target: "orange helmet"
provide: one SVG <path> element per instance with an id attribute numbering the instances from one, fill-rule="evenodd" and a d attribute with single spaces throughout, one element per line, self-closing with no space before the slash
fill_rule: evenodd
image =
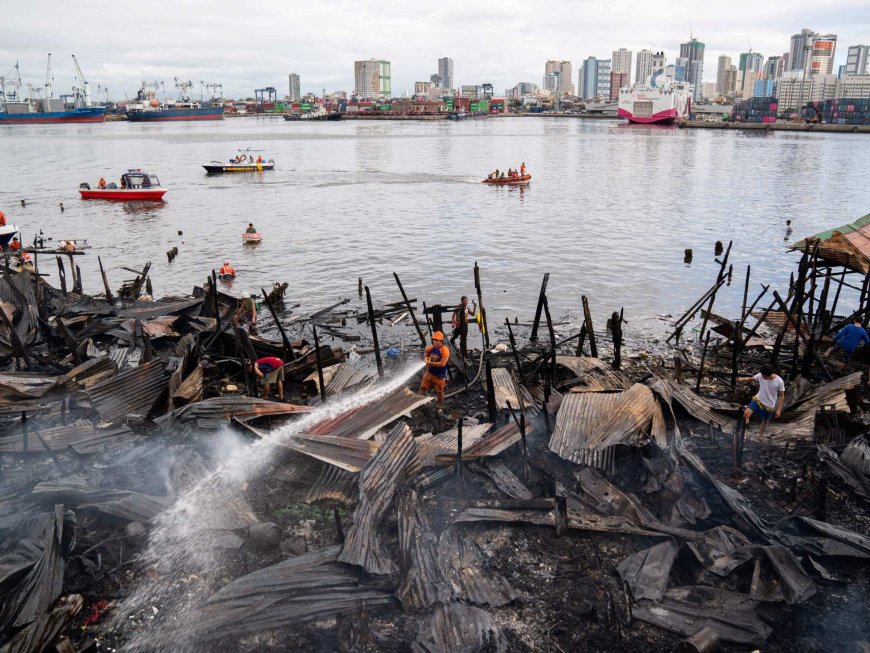
<path id="1" fill-rule="evenodd" d="M 440 331 L 435 331 L 433 334 L 432 339 L 435 340 L 439 340 L 443 341 L 444 339 L 444 334 Z"/>

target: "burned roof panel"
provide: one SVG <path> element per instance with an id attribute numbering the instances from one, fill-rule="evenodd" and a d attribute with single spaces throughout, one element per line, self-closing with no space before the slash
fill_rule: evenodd
<path id="1" fill-rule="evenodd" d="M 90 388 L 87 393 L 94 407 L 103 419 L 111 421 L 124 417 L 130 417 L 140 421 L 144 420 L 159 397 L 165 392 L 169 374 L 165 368 L 165 363 L 160 359 L 147 362 L 138 367 L 126 370 L 115 376 Z"/>
<path id="2" fill-rule="evenodd" d="M 423 397 L 411 391 L 405 387 L 401 387 L 389 395 L 383 398 L 345 412 L 331 419 L 324 420 L 308 430 L 310 435 L 331 435 L 339 437 L 350 437 L 362 439 L 369 439 L 381 428 L 389 424 L 404 415 L 408 415 L 412 410 L 433 400 L 433 397 Z"/>

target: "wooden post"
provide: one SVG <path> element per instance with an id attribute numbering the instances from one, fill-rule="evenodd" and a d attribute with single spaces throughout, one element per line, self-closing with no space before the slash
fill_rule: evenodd
<path id="1" fill-rule="evenodd" d="M 317 333 L 316 326 L 312 324 L 314 342 L 318 377 L 319 389 L 322 403 L 325 404 L 327 400 L 326 389 L 324 380 L 322 360 L 319 345 L 319 341 Z"/>
<path id="2" fill-rule="evenodd" d="M 487 393 L 487 400 L 488 416 L 489 420 L 492 424 L 496 424 L 497 414 L 497 409 L 495 397 L 495 391 L 490 360 L 487 352 L 485 361 L 486 371 Z"/>
<path id="3" fill-rule="evenodd" d="M 70 349 L 74 362 L 78 365 L 83 362 L 77 350 L 77 344 L 70 334 L 66 326 L 61 318 L 57 317 L 55 320 L 56 327 L 58 332 L 66 345 Z"/>
<path id="4" fill-rule="evenodd" d="M 247 396 L 253 396 L 253 387 L 251 381 L 251 370 L 248 368 L 256 364 L 255 360 L 250 361 L 251 365 L 248 363 L 245 350 L 242 344 L 240 333 L 236 320 L 232 320 L 232 324 L 234 333 L 237 352 L 236 352 L 241 364 L 244 376 Z"/>
<path id="5" fill-rule="evenodd" d="M 554 498 L 554 507 L 556 534 L 559 537 L 567 533 L 568 529 L 567 498 L 563 495 L 556 495 Z"/>
<path id="6" fill-rule="evenodd" d="M 27 368 L 30 368 L 31 363 L 26 349 L 20 339 L 4 309 L 0 308 L 0 316 L 9 334 L 9 340 L 15 354 L 16 365 L 16 369 L 20 369 L 19 359 L 23 359 Z M 59 318 L 57 321 L 60 322 Z"/>
<path id="7" fill-rule="evenodd" d="M 710 335 L 709 330 L 706 334 L 706 336 L 699 367 L 697 379 L 695 389 L 696 394 L 699 393 L 700 387 L 702 380 L 705 361 L 709 343 Z"/>
<path id="8" fill-rule="evenodd" d="M 394 272 L 393 274 L 401 293 L 403 300 L 412 320 L 421 342 L 422 347 L 425 349 L 427 345 L 425 337 L 415 315 L 413 308 L 409 300 L 397 273 Z"/>
<path id="9" fill-rule="evenodd" d="M 622 325 L 624 308 L 621 309 L 619 313 L 613 312 L 611 319 L 611 329 L 613 338 L 614 354 L 612 367 L 615 369 L 620 369 L 621 365 Z"/>
<path id="10" fill-rule="evenodd" d="M 747 308 L 748 295 L 750 278 L 751 266 L 747 264 L 742 306 L 741 315 L 741 320 L 745 319 Z"/>
<path id="11" fill-rule="evenodd" d="M 704 318 L 699 336 L 699 342 L 703 337 L 704 331 L 715 300 L 716 293 L 726 276 L 725 272 L 730 253 L 732 247 L 733 241 L 729 241 L 729 244 L 724 256 L 720 264 L 720 269 L 715 287 L 710 297 L 707 309 L 707 317 Z M 731 272 L 729 271 L 727 276 L 730 276 Z"/>
<path id="12" fill-rule="evenodd" d="M 489 333 L 486 315 L 486 310 L 483 303 L 482 294 L 482 288 L 480 278 L 480 270 L 477 262 L 475 262 L 474 271 L 474 278 L 475 286 L 478 298 L 478 305 L 480 313 L 481 325 L 485 349 L 489 351 L 490 347 Z"/>
<path id="13" fill-rule="evenodd" d="M 56 258 L 58 266 L 58 273 L 63 297 L 66 297 L 68 293 L 67 289 L 65 271 L 63 262 L 61 256 L 57 256 Z"/>
<path id="14" fill-rule="evenodd" d="M 721 285 L 721 282 L 713 292 L 709 300 L 706 312 L 704 314 L 701 329 L 699 335 L 699 341 L 703 336 L 714 304 L 718 289 Z M 720 281 L 724 281 L 726 277 L 731 274 L 733 267 L 729 268 L 728 275 L 723 274 L 720 278 Z"/>
<path id="15" fill-rule="evenodd" d="M 576 356 L 583 356 L 583 347 L 587 332 L 585 320 L 581 327 L 580 331 L 578 335 L 578 342 L 576 350 Z"/>
<path id="16" fill-rule="evenodd" d="M 742 320 L 733 320 L 734 335 L 732 342 L 731 375 L 730 385 L 732 389 L 736 387 L 736 384 L 738 372 L 738 355 L 742 342 L 741 331 Z M 709 330 L 707 334 L 709 336 Z"/>
<path id="17" fill-rule="evenodd" d="M 521 365 L 515 338 L 509 321 L 506 317 L 505 322 L 508 330 L 509 340 L 514 358 L 517 370 L 517 378 L 519 378 L 521 373 Z"/>
<path id="18" fill-rule="evenodd" d="M 76 266 L 72 254 L 69 254 L 68 259 L 69 257 L 69 262 L 71 270 L 71 274 L 73 285 L 74 289 L 78 284 L 78 277 L 76 271 Z"/>
<path id="19" fill-rule="evenodd" d="M 594 331 L 591 313 L 587 296 L 583 294 L 581 298 L 584 315 L 584 323 L 586 327 L 586 331 L 589 338 L 590 354 L 593 357 L 597 358 L 598 354 Z"/>
<path id="20" fill-rule="evenodd" d="M 113 296 L 110 287 L 105 270 L 101 261 L 101 259 L 98 255 L 98 262 L 104 287 L 106 299 L 107 304 L 112 305 L 114 302 Z"/>
<path id="21" fill-rule="evenodd" d="M 360 299 L 362 299 L 363 295 L 363 281 L 361 277 L 358 277 L 358 294 Z"/>
<path id="22" fill-rule="evenodd" d="M 458 421 L 457 434 L 457 454 L 455 468 L 455 474 L 461 474 L 462 470 L 463 431 L 463 418 L 461 414 Z"/>
<path id="23" fill-rule="evenodd" d="M 278 317 L 276 312 L 269 299 L 265 289 L 261 288 L 261 292 L 263 295 L 265 304 L 270 312 L 282 338 L 283 347 L 290 360 L 296 360 L 297 357 L 281 322 Z"/>
<path id="24" fill-rule="evenodd" d="M 545 386 L 545 394 L 546 400 L 549 400 L 550 393 L 555 381 L 556 359 L 556 343 L 554 330 L 550 312 L 548 306 L 548 301 L 545 294 L 543 304 L 548 330 L 550 341 L 550 351 L 551 361 L 550 368 L 547 375 L 547 380 Z"/>
<path id="25" fill-rule="evenodd" d="M 364 287 L 367 304 L 368 317 L 372 333 L 374 351 L 376 359 L 377 368 L 379 377 L 383 378 L 384 372 L 382 359 L 379 346 L 377 330 L 374 315 L 374 311 L 369 286 Z"/>
<path id="26" fill-rule="evenodd" d="M 538 333 L 539 325 L 544 303 L 546 291 L 550 274 L 549 272 L 544 274 L 533 323 L 531 334 L 529 340 L 532 342 L 536 342 L 538 338 Z"/>

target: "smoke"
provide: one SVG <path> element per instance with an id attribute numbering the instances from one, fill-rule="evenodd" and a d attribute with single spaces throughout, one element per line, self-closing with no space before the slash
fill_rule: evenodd
<path id="1" fill-rule="evenodd" d="M 187 582 L 194 574 L 198 585 L 215 581 L 214 574 L 225 559 L 216 542 L 228 531 L 243 529 L 258 521 L 244 497 L 244 484 L 263 470 L 275 455 L 275 442 L 284 442 L 326 420 L 332 419 L 348 411 L 378 401 L 406 384 L 424 365 L 416 361 L 385 382 L 372 388 L 328 403 L 304 415 L 301 419 L 270 432 L 270 441 L 262 440 L 244 448 L 239 446 L 238 439 L 224 436 L 215 441 L 219 452 L 226 457 L 215 470 L 208 473 L 180 494 L 174 504 L 157 518 L 152 528 L 147 548 L 142 557 L 143 578 L 147 578 L 117 610 L 111 626 L 121 631 L 139 627 L 131 636 L 126 651 L 170 650 L 162 645 L 156 645 L 148 635 L 156 620 L 155 615 L 181 623 L 188 617 L 187 611 L 192 605 L 201 603 L 203 597 L 192 592 Z M 171 648 L 175 652 L 184 647 L 185 642 L 174 642 Z"/>

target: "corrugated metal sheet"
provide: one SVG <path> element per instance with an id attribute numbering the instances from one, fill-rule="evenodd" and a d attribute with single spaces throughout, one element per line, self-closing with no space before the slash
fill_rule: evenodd
<path id="1" fill-rule="evenodd" d="M 818 257 L 828 262 L 845 266 L 851 269 L 867 274 L 870 270 L 870 213 L 854 222 L 827 231 L 821 232 L 796 242 L 790 249 L 803 251 L 807 243 L 812 248 L 818 241 Z"/>
<path id="2" fill-rule="evenodd" d="M 191 372 L 178 387 L 172 396 L 173 404 L 179 406 L 200 401 L 203 395 L 203 368 L 197 364 Z"/>
<path id="3" fill-rule="evenodd" d="M 632 382 L 598 358 L 592 357 L 564 356 L 556 356 L 556 365 L 567 369 L 581 381 L 581 385 L 573 385 L 572 392 L 590 392 L 613 391 L 628 389 Z"/>
<path id="4" fill-rule="evenodd" d="M 482 462 L 475 470 L 480 471 L 491 479 L 499 489 L 508 496 L 514 499 L 532 499 L 532 494 L 525 486 L 519 478 L 510 471 L 507 466 L 500 462 L 490 460 Z"/>
<path id="5" fill-rule="evenodd" d="M 446 583 L 451 590 L 453 600 L 484 606 L 498 607 L 508 604 L 517 598 L 517 594 L 508 581 L 499 572 L 488 568 L 485 557 L 476 542 L 458 528 L 454 527 L 448 529 L 441 534 L 439 541 L 439 560 Z"/>
<path id="6" fill-rule="evenodd" d="M 400 493 L 397 502 L 397 514 L 400 562 L 403 578 L 395 593 L 406 612 L 428 608 L 435 603 L 446 603 L 450 593 L 446 584 L 439 560 L 438 538 L 432 530 L 418 493 L 415 489 L 408 488 Z"/>
<path id="7" fill-rule="evenodd" d="M 323 464 L 317 477 L 313 482 L 309 483 L 309 490 L 304 502 L 309 503 L 320 501 L 340 502 L 345 505 L 354 505 L 358 498 L 358 474 L 346 471 L 336 466 Z"/>
<path id="8" fill-rule="evenodd" d="M 386 515 L 400 484 L 405 477 L 417 474 L 421 470 L 416 454 L 417 449 L 409 427 L 399 423 L 392 431 L 377 453 L 361 472 L 359 480 L 359 504 L 354 513 L 352 526 L 348 529 L 343 549 L 339 557 L 339 561 L 360 566 L 373 574 L 392 574 L 398 570 L 382 542 L 379 527 Z"/>
<path id="9" fill-rule="evenodd" d="M 422 625 L 417 639 L 411 646 L 412 653 L 467 653 L 473 651 L 486 651 L 492 653 L 504 653 L 508 648 L 507 638 L 489 614 L 481 609 L 459 603 L 451 603 L 438 607 L 431 617 L 429 623 Z"/>
<path id="10" fill-rule="evenodd" d="M 359 472 L 368 463 L 381 447 L 380 443 L 369 440 L 360 440 L 353 438 L 341 438 L 333 436 L 298 434 L 280 441 L 274 440 L 265 434 L 264 439 L 269 442 L 295 451 L 350 472 Z"/>
<path id="11" fill-rule="evenodd" d="M 463 447 L 463 460 L 471 460 L 498 455 L 514 444 L 521 440 L 521 433 L 515 422 L 511 421 L 492 433 L 479 440 L 468 448 Z M 436 455 L 435 462 L 440 465 L 453 463 L 456 459 L 455 453 Z M 531 434 L 531 428 L 526 432 Z"/>
<path id="12" fill-rule="evenodd" d="M 23 433 L 0 438 L 0 453 L 22 453 L 26 451 L 34 453 L 43 453 L 45 449 L 36 433 L 42 437 L 53 451 L 72 450 L 79 454 L 90 454 L 129 445 L 141 437 L 126 427 L 107 429 L 97 429 L 89 423 L 82 423 L 46 429 L 30 429 L 26 435 Z"/>
<path id="13" fill-rule="evenodd" d="M 457 446 L 458 429 L 456 428 L 437 434 L 429 434 L 417 437 L 415 441 L 418 446 L 418 457 L 422 466 L 426 467 L 435 465 L 435 457 L 441 454 L 455 453 Z M 463 427 L 463 451 L 467 451 L 472 446 L 485 436 L 492 426 L 489 422 Z"/>
<path id="14" fill-rule="evenodd" d="M 154 302 L 138 302 L 118 311 L 117 313 L 119 317 L 137 319 L 141 321 L 148 320 L 161 316 L 181 312 L 204 303 L 204 298 L 195 298 L 193 299 L 177 299 L 173 300 L 167 299 Z"/>
<path id="15" fill-rule="evenodd" d="M 492 368 L 492 375 L 495 394 L 496 407 L 499 409 L 507 409 L 509 403 L 515 410 L 519 410 L 520 402 L 513 377 L 507 368 Z"/>
<path id="16" fill-rule="evenodd" d="M 671 404 L 675 400 L 691 415 L 696 419 L 705 424 L 713 424 L 724 432 L 732 432 L 735 420 L 716 412 L 706 399 L 696 394 L 685 386 L 679 384 L 671 378 L 662 374 L 658 374 L 656 379 L 649 384 L 653 391 L 660 395 L 666 403 Z"/>
<path id="17" fill-rule="evenodd" d="M 155 339 L 162 337 L 180 337 L 180 334 L 173 329 L 172 326 L 178 318 L 178 316 L 163 316 L 145 322 L 141 322 L 143 333 Z M 132 319 L 127 319 L 121 323 L 121 327 L 127 332 L 131 334 L 135 333 L 136 324 L 136 320 Z"/>
<path id="18" fill-rule="evenodd" d="M 564 398 L 558 413 L 555 427 L 548 447 L 562 458 L 576 462 L 583 462 L 586 450 L 601 450 L 620 444 L 638 446 L 653 438 L 662 449 L 667 447 L 667 434 L 661 409 L 649 388 L 640 384 L 635 384 L 626 391 L 610 394 L 572 393 Z"/>
<path id="19" fill-rule="evenodd" d="M 93 406 L 104 420 L 110 421 L 124 417 L 136 419 L 142 421 L 160 396 L 166 389 L 169 376 L 165 369 L 165 363 L 161 360 L 153 360 L 135 368 L 127 370 L 108 380 L 91 387 L 87 392 Z"/>
<path id="20" fill-rule="evenodd" d="M 339 437 L 351 437 L 361 439 L 369 439 L 381 428 L 387 425 L 404 415 L 409 415 L 412 410 L 433 400 L 435 397 L 423 397 L 411 391 L 407 387 L 402 387 L 380 400 L 353 409 L 330 419 L 324 420 L 308 430 L 310 435 L 331 435 Z"/>
<path id="21" fill-rule="evenodd" d="M 289 415 L 309 412 L 314 408 L 280 402 L 276 402 L 239 395 L 229 395 L 209 399 L 184 406 L 156 420 L 159 424 L 167 424 L 176 422 L 194 424 L 201 428 L 218 428 L 228 423 L 234 419 L 247 420 L 262 417 Z"/>
<path id="22" fill-rule="evenodd" d="M 42 281 L 31 272 L 27 270 L 23 270 L 14 274 L 4 273 L 0 281 L 0 300 L 15 306 L 21 315 L 19 322 L 13 326 L 20 340 L 26 344 L 31 343 L 35 334 L 38 317 L 36 297 L 34 283 Z"/>

